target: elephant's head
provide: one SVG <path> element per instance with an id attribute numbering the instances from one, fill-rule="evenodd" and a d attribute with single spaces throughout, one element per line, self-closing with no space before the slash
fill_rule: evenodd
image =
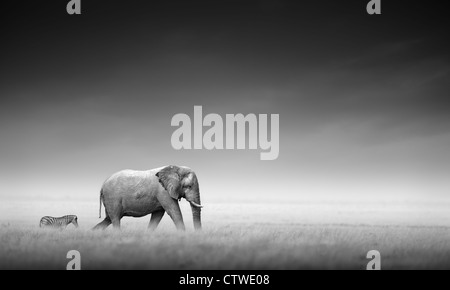
<path id="1" fill-rule="evenodd" d="M 199 187 L 198 181 L 195 172 L 186 167 L 172 166 L 165 167 L 156 174 L 161 184 L 167 191 L 172 198 L 180 200 L 181 198 L 185 198 L 191 205 L 195 230 L 196 229 L 201 229 L 201 207 Z"/>

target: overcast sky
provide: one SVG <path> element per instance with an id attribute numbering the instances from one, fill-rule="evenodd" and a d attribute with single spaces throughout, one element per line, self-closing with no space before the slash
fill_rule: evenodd
<path id="1" fill-rule="evenodd" d="M 0 199 L 25 198 L 43 199 L 68 198 L 97 201 L 102 182 L 111 174 L 122 169 L 148 169 L 169 164 L 188 165 L 197 172 L 203 198 L 243 196 L 270 196 L 288 200 L 293 196 L 331 196 L 335 198 L 351 194 L 374 197 L 379 195 L 433 198 L 450 193 L 450 49 L 445 10 L 440 7 L 441 1 L 395 1 L 399 6 L 390 6 L 392 1 L 383 1 L 382 15 L 370 16 L 365 11 L 366 1 L 163 1 L 87 1 L 82 1 L 82 16 L 68 16 L 65 11 L 66 1 L 16 1 L 1 21 L 2 48 L 0 56 Z M 276 161 L 260 161 L 259 150 L 174 150 L 169 141 L 175 128 L 170 126 L 172 116 L 178 113 L 193 115 L 194 104 L 203 106 L 203 114 L 280 114 L 280 154 Z"/>

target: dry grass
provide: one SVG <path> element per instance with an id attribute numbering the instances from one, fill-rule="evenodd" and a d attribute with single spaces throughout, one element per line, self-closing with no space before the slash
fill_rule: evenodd
<path id="1" fill-rule="evenodd" d="M 387 211 L 378 219 L 381 212 L 361 207 L 349 209 L 342 206 L 326 218 L 319 215 L 331 209 L 326 207 L 303 206 L 303 211 L 281 214 L 278 219 L 269 218 L 274 211 L 298 208 L 294 206 L 240 205 L 247 211 L 241 211 L 239 205 L 231 215 L 227 210 L 228 206 L 216 205 L 212 213 L 204 212 L 204 230 L 196 233 L 190 228 L 185 232 L 176 232 L 168 216 L 155 233 L 149 233 L 145 228 L 149 218 L 124 220 L 123 231 L 117 232 L 111 229 L 101 232 L 88 229 L 99 221 L 92 217 L 80 219 L 81 229 L 75 229 L 69 226 L 66 231 L 44 230 L 38 228 L 35 223 L 24 221 L 17 222 L 4 220 L 0 227 L 0 269 L 65 269 L 67 262 L 66 255 L 69 250 L 80 250 L 82 269 L 365 269 L 368 261 L 365 256 L 368 251 L 374 249 L 381 251 L 382 269 L 450 269 L 450 228 L 445 226 L 441 217 L 439 223 L 432 222 L 437 216 L 421 223 L 414 222 L 413 218 L 398 222 L 384 223 L 390 214 L 395 217 L 400 213 L 416 212 L 412 208 Z M 361 218 L 356 222 L 350 223 L 347 219 L 357 214 Z M 185 219 L 187 224 L 192 223 L 186 210 Z M 94 206 L 86 211 L 90 216 Z M 410 225 L 406 220 L 412 220 Z"/>

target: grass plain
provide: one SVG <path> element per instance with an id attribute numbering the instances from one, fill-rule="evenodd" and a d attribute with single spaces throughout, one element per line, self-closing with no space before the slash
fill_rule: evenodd
<path id="1" fill-rule="evenodd" d="M 365 269 L 369 259 L 365 258 L 368 251 L 377 249 L 381 254 L 381 269 L 450 269 L 450 217 L 448 203 L 396 202 L 324 202 L 318 201 L 285 203 L 257 202 L 228 203 L 222 202 L 208 204 L 202 212 L 203 230 L 197 233 L 193 230 L 190 210 L 185 201 L 181 203 L 187 230 L 183 232 L 177 232 L 170 218 L 166 215 L 157 230 L 151 234 L 146 229 L 150 217 L 124 218 L 119 232 L 110 228 L 105 231 L 90 231 L 98 221 L 98 205 L 94 202 L 20 202 L 3 202 L 0 207 L 0 269 L 65 269 L 68 262 L 66 255 L 69 250 L 78 250 L 81 254 L 81 269 L 314 269 Z M 80 226 L 77 230 L 71 225 L 64 231 L 39 229 L 39 217 L 46 215 L 60 216 L 65 214 L 78 214 Z"/>

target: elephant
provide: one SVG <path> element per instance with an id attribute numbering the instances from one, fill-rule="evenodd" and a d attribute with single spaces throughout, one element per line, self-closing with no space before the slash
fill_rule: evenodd
<path id="1" fill-rule="evenodd" d="M 156 229 L 165 212 L 170 216 L 178 230 L 185 230 L 182 214 L 178 203 L 183 197 L 190 203 L 193 217 L 194 229 L 201 230 L 201 210 L 202 206 L 200 200 L 199 184 L 195 172 L 188 167 L 171 165 L 145 171 L 125 170 L 120 171 L 114 174 L 105 181 L 100 192 L 100 219 L 102 203 L 104 204 L 106 217 L 103 221 L 96 225 L 93 229 L 106 229 L 112 222 L 113 228 L 120 229 L 120 221 L 123 216 L 141 217 L 151 214 L 151 218 L 148 227 L 152 231 Z"/>

